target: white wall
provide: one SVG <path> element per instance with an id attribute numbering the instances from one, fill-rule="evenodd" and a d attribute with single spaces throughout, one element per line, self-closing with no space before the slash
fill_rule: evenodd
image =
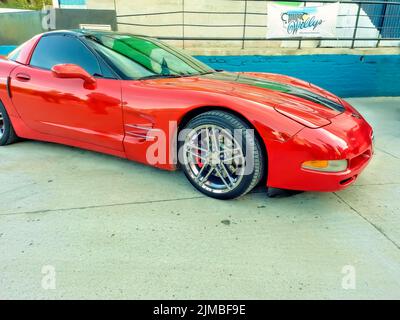
<path id="1" fill-rule="evenodd" d="M 191 27 L 171 26 L 158 27 L 136 26 L 122 24 L 118 25 L 119 30 L 137 34 L 143 34 L 153 36 L 174 36 L 181 37 L 184 33 L 186 37 L 228 37 L 239 38 L 243 36 L 244 9 L 245 1 L 213 0 L 145 0 L 87 0 L 87 8 L 92 9 L 116 9 L 118 15 L 140 14 L 162 12 L 182 11 L 184 4 L 185 17 L 180 13 L 160 15 L 151 15 L 128 17 L 119 17 L 118 22 L 124 23 L 147 24 L 180 24 L 184 21 L 191 24 L 224 25 L 241 25 L 237 27 L 216 28 L 199 26 Z M 354 29 L 358 4 L 341 4 L 339 15 L 348 15 L 338 17 L 338 26 L 343 28 L 337 28 L 337 37 L 353 37 Z M 255 37 L 262 38 L 266 37 L 267 15 L 247 15 L 247 25 L 258 25 L 262 27 L 247 27 L 245 31 L 246 37 Z M 184 44 L 186 48 L 238 48 L 242 47 L 242 41 L 194 41 L 186 40 Z M 245 41 L 246 48 L 294 48 L 298 47 L 298 41 L 278 41 L 267 40 L 263 41 Z M 357 36 L 362 37 L 377 37 L 378 32 L 368 17 L 362 9 L 359 23 L 359 27 L 369 27 L 373 29 L 358 29 Z M 323 47 L 347 47 L 351 45 L 351 41 L 318 41 L 302 40 L 302 47 L 306 48 Z M 264 1 L 247 1 L 247 12 L 267 13 L 267 3 Z M 355 47 L 373 47 L 377 46 L 377 41 L 355 41 Z M 237 12 L 240 14 L 199 14 L 187 13 L 187 11 L 224 12 Z M 399 46 L 400 42 L 381 41 L 379 46 Z M 183 41 L 170 41 L 176 45 L 183 46 Z M 317 2 L 309 5 L 318 5 Z"/>

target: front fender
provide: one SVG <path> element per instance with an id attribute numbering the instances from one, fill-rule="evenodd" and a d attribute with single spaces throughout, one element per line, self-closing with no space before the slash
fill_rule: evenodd
<path id="1" fill-rule="evenodd" d="M 134 126 L 144 127 L 157 130 L 166 133 L 166 161 L 162 163 L 149 163 L 163 169 L 172 170 L 176 168 L 176 135 L 178 126 L 187 115 L 198 110 L 214 108 L 230 111 L 240 116 L 252 125 L 262 139 L 268 154 L 274 150 L 276 144 L 282 144 L 301 130 L 304 126 L 278 113 L 270 106 L 231 95 L 224 94 L 217 91 L 213 92 L 178 88 L 174 86 L 169 87 L 167 81 L 160 87 L 160 81 L 148 82 L 133 81 L 124 83 L 122 90 L 125 127 Z M 125 152 L 129 159 L 149 164 L 146 154 L 148 149 L 155 141 L 140 140 L 126 135 L 124 141 Z M 147 99 L 152 96 L 158 99 Z M 175 125 L 170 124 L 175 121 Z"/>

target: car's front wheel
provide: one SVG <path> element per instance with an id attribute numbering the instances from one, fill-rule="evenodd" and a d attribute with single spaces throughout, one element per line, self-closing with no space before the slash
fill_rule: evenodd
<path id="1" fill-rule="evenodd" d="M 216 110 L 203 113 L 193 118 L 179 134 L 179 161 L 188 179 L 198 190 L 207 195 L 219 199 L 230 199 L 240 197 L 251 191 L 260 181 L 264 174 L 265 162 L 262 146 L 254 131 L 248 124 L 238 117 L 227 112 Z"/>
<path id="2" fill-rule="evenodd" d="M 10 144 L 14 142 L 18 139 L 8 115 L 6 110 L 2 103 L 0 101 L 0 146 L 2 146 Z"/>

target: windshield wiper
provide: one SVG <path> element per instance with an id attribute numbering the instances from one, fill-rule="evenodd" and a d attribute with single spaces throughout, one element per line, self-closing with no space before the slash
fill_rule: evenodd
<path id="1" fill-rule="evenodd" d="M 183 76 L 181 75 L 174 75 L 158 74 L 154 74 L 156 75 L 151 75 L 139 78 L 137 79 L 140 80 L 154 79 L 159 78 L 179 78 Z"/>
<path id="2" fill-rule="evenodd" d="M 197 74 L 200 75 L 205 75 L 212 74 L 216 72 L 219 72 L 217 71 L 206 71 L 208 72 L 204 72 Z"/>
<path id="3" fill-rule="evenodd" d="M 187 77 L 191 77 L 209 74 L 215 73 L 215 71 L 211 71 L 207 72 L 200 73 L 186 74 L 179 74 L 181 75 L 173 74 L 158 74 L 146 76 L 138 79 L 139 80 L 143 80 L 161 78 L 176 78 Z"/>

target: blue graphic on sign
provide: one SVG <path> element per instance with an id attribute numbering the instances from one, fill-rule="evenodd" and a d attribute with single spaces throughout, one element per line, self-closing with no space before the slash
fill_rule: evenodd
<path id="1" fill-rule="evenodd" d="M 281 18 L 286 29 L 289 35 L 296 35 L 299 30 L 304 30 L 308 29 L 310 30 L 314 30 L 323 23 L 323 20 L 316 17 L 317 10 L 316 7 L 305 7 L 300 10 L 299 9 L 289 10 L 281 14 Z"/>

